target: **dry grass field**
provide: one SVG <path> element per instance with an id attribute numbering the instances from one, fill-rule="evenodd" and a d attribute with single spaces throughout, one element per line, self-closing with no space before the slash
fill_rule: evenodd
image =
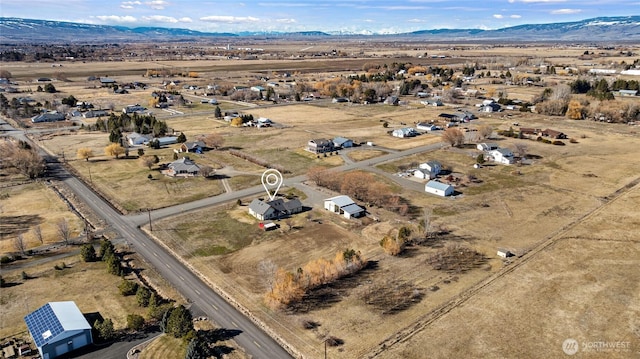
<path id="1" fill-rule="evenodd" d="M 231 204 L 167 218 L 153 223 L 156 236 L 308 358 L 323 358 L 325 337 L 332 336 L 343 341 L 342 345 L 328 348 L 329 357 L 360 358 L 377 355 L 382 358 L 462 357 L 562 357 L 562 341 L 572 337 L 580 342 L 631 341 L 632 352 L 605 353 L 613 357 L 633 357 L 640 353 L 640 306 L 637 266 L 640 260 L 638 249 L 640 158 L 635 150 L 640 144 L 637 127 L 568 119 L 513 111 L 489 114 L 477 112 L 474 105 L 481 99 L 468 99 L 442 107 L 424 107 L 415 96 L 404 96 L 400 106 L 331 103 L 328 99 L 261 107 L 226 101 L 220 107 L 271 119 L 277 126 L 269 128 L 236 128 L 213 118 L 213 106 L 196 102 L 197 95 L 185 92 L 195 105 L 176 116 L 160 115 L 170 127 L 191 139 L 214 132 L 224 136 L 223 149 L 193 156 L 198 164 L 212 165 L 220 175 L 213 178 L 173 179 L 141 166 L 136 158 L 114 159 L 103 155 L 109 134 L 82 131 L 47 135 L 38 141 L 51 152 L 61 154 L 82 177 L 126 211 L 158 208 L 223 193 L 222 177 L 236 190 L 258 184 L 264 168 L 230 154 L 232 148 L 286 168 L 292 176 L 303 174 L 312 166 L 336 167 L 345 163 L 342 156 L 317 156 L 303 150 L 310 139 L 346 137 L 357 143 L 372 142 L 376 145 L 349 151 L 347 161 L 365 161 L 387 153 L 442 142 L 440 134 L 425 134 L 409 139 L 394 138 L 387 132 L 429 120 L 445 125 L 438 115 L 466 108 L 480 117 L 465 126 L 473 129 L 486 124 L 497 130 L 520 126 L 560 130 L 575 141 L 559 147 L 537 141 L 496 136 L 486 141 L 514 150 L 518 144 L 526 144 L 526 164 L 505 166 L 490 164 L 473 169 L 479 151 L 470 143 L 460 148 L 444 147 L 375 166 L 376 178 L 388 184 L 412 206 L 411 215 L 402 217 L 383 208 L 368 208 L 379 220 L 348 221 L 317 207 L 282 222 L 276 231 L 262 232 L 246 206 Z M 61 94 L 33 93 L 39 101 L 60 99 L 73 93 L 78 99 L 117 109 L 132 103 L 146 104 L 162 79 L 146 79 L 141 76 L 150 67 L 188 68 L 201 73 L 200 79 L 181 79 L 203 85 L 214 82 L 245 84 L 257 76 L 285 70 L 308 82 L 361 71 L 366 59 L 331 60 L 183 61 L 64 64 L 71 82 L 54 82 Z M 409 62 L 444 66 L 481 63 L 497 75 L 504 67 L 521 65 L 532 71 L 546 61 L 561 67 L 629 60 L 608 49 L 588 60 L 579 59 L 586 48 L 557 46 L 496 47 L 470 44 L 452 47 L 444 44 L 383 49 L 364 43 L 347 50 L 392 57 L 375 59 L 381 63 Z M 271 310 L 262 302 L 270 276 L 258 269 L 265 260 L 292 272 L 317 258 L 331 258 L 348 247 L 358 250 L 369 263 L 363 271 L 309 292 L 301 303 L 283 310 Z M 441 198 L 407 188 L 393 178 L 400 168 L 429 160 L 438 160 L 460 180 L 454 198 Z M 385 254 L 379 243 L 385 235 L 395 235 L 401 226 L 408 226 L 418 239 L 422 209 L 428 209 L 432 226 L 442 230 L 437 238 L 411 245 L 398 257 Z M 468 87 L 490 91 L 505 91 L 510 98 L 528 101 L 542 92 L 543 87 L 494 84 L 495 77 L 479 79 Z M 477 252 L 479 259 L 468 268 L 448 271 L 434 264 L 434 259 L 457 245 Z M 117 96 L 85 79 L 98 73 L 115 77 L 120 81 L 145 81 L 152 87 Z M 145 350 L 144 357 L 180 355 L 184 348 L 171 338 L 161 338 Z M 19 81 L 54 74 L 45 64 L 11 65 L 9 69 Z M 172 161 L 174 145 L 158 150 L 144 149 L 146 154 L 157 154 L 163 164 Z M 91 147 L 97 155 L 88 162 L 74 158 L 80 147 Z M 495 254 L 501 246 L 519 255 L 504 262 Z M 367 299 L 375 292 L 393 300 L 381 306 Z M 554 83 L 574 80 L 563 73 L 544 79 Z M 113 310 L 128 306 L 110 301 L 97 303 Z M 33 198 L 19 192 L 7 198 L 22 202 Z M 425 53 L 448 56 L 445 60 L 417 58 Z M 8 298 L 16 309 L 21 291 Z M 8 289 L 17 291 L 38 278 Z M 581 352 L 581 357 L 599 357 L 598 353 Z M 72 270 L 85 264 L 77 262 L 68 275 L 83 275 Z M 34 88 L 37 84 L 24 82 L 20 89 Z M 310 330 L 302 324 L 316 323 Z"/>
<path id="2" fill-rule="evenodd" d="M 28 268 L 24 270 L 32 279 L 25 280 L 21 278 L 21 270 L 10 271 L 2 276 L 6 281 L 13 284 L 4 288 L 0 292 L 1 305 L 0 310 L 0 338 L 27 330 L 23 317 L 30 312 L 51 301 L 62 301 L 71 300 L 75 302 L 83 313 L 99 313 L 104 318 L 112 319 L 115 329 L 125 328 L 127 314 L 138 314 L 146 316 L 146 309 L 138 306 L 136 302 L 135 296 L 124 297 L 119 293 L 118 284 L 123 280 L 118 276 L 108 274 L 102 262 L 89 263 L 81 262 L 79 254 L 63 260 L 67 268 L 60 270 L 54 269 L 54 265 L 59 265 L 61 261 L 53 262 Z"/>

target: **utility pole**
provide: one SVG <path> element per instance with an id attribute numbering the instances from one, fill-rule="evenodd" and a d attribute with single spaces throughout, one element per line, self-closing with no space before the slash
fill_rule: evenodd
<path id="1" fill-rule="evenodd" d="M 151 217 L 150 208 L 147 208 L 149 221 L 149 226 L 151 233 L 153 230 L 152 231 L 152 226 Z"/>

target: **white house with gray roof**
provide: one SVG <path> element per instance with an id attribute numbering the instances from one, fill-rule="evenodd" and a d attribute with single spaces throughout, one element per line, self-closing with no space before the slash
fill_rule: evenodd
<path id="1" fill-rule="evenodd" d="M 267 220 L 274 219 L 293 214 L 302 212 L 303 208 L 302 204 L 299 199 L 294 199 L 287 201 L 280 198 L 270 201 L 263 201 L 259 199 L 254 199 L 249 206 L 249 214 L 262 221 Z"/>
<path id="2" fill-rule="evenodd" d="M 165 172 L 166 175 L 174 177 L 188 177 L 197 176 L 200 172 L 200 167 L 193 161 L 187 157 L 183 157 L 167 165 L 167 169 Z"/>

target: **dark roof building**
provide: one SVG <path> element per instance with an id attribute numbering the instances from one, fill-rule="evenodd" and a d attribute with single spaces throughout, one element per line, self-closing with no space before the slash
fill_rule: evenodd
<path id="1" fill-rule="evenodd" d="M 40 357 L 44 359 L 52 359 L 88 345 L 92 343 L 91 327 L 79 309 L 73 301 L 68 301 L 64 302 L 50 302 L 24 317 L 29 332 L 40 354 Z"/>

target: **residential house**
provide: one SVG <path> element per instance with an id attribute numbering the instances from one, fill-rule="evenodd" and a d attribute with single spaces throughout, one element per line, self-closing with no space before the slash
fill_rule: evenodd
<path id="1" fill-rule="evenodd" d="M 492 103 L 486 104 L 481 107 L 481 111 L 484 112 L 498 112 L 501 110 L 501 106 L 497 103 L 493 102 Z"/>
<path id="2" fill-rule="evenodd" d="M 392 131 L 392 136 L 400 138 L 413 137 L 417 135 L 417 131 L 413 128 L 405 127 L 407 128 L 403 128 L 397 129 Z"/>
<path id="3" fill-rule="evenodd" d="M 40 83 L 44 82 L 51 82 L 51 78 L 41 77 L 39 78 L 35 81 Z"/>
<path id="4" fill-rule="evenodd" d="M 349 102 L 348 98 L 342 97 L 337 97 L 339 98 L 334 98 L 332 99 L 332 103 L 344 103 Z"/>
<path id="5" fill-rule="evenodd" d="M 107 87 L 116 84 L 116 81 L 113 79 L 106 77 L 100 77 L 100 82 L 102 87 Z"/>
<path id="6" fill-rule="evenodd" d="M 107 111 L 103 110 L 90 110 L 85 112 L 84 112 L 82 116 L 85 118 L 93 118 L 98 117 L 107 116 Z"/>
<path id="7" fill-rule="evenodd" d="M 349 197 L 345 195 L 341 195 L 335 197 L 329 198 L 324 200 L 324 208 L 332 212 L 337 213 L 343 216 L 348 219 L 352 218 L 356 218 L 365 215 L 365 209 L 359 206 Z"/>
<path id="8" fill-rule="evenodd" d="M 423 123 L 421 122 L 416 125 L 416 129 L 418 130 L 427 131 L 431 131 L 440 130 L 441 128 L 433 124 L 427 123 Z"/>
<path id="9" fill-rule="evenodd" d="M 436 98 L 432 99 L 429 99 L 421 101 L 421 105 L 422 104 L 426 106 L 430 106 L 437 107 L 444 106 L 444 104 L 441 100 L 440 98 Z"/>
<path id="10" fill-rule="evenodd" d="M 420 164 L 418 169 L 425 170 L 434 174 L 435 175 L 439 175 L 442 170 L 442 166 L 440 162 L 433 160 Z"/>
<path id="11" fill-rule="evenodd" d="M 287 201 L 283 199 L 279 198 L 271 201 L 263 201 L 255 198 L 249 205 L 249 214 L 262 221 L 277 218 L 302 212 L 303 208 L 302 204 L 298 198 Z"/>
<path id="12" fill-rule="evenodd" d="M 429 93 L 425 92 L 418 92 L 417 91 L 416 96 L 420 98 L 425 98 L 429 96 Z"/>
<path id="13" fill-rule="evenodd" d="M 478 150 L 486 152 L 494 150 L 499 148 L 498 144 L 494 143 L 480 143 L 476 145 Z"/>
<path id="14" fill-rule="evenodd" d="M 514 156 L 512 152 L 508 149 L 506 148 L 500 148 L 493 150 L 489 151 L 488 155 L 494 162 L 509 165 L 514 163 Z"/>
<path id="15" fill-rule="evenodd" d="M 313 153 L 321 153 L 332 152 L 334 149 L 334 145 L 333 141 L 328 140 L 324 139 L 313 139 L 308 142 L 307 146 L 307 150 Z"/>
<path id="16" fill-rule="evenodd" d="M 350 139 L 349 139 L 342 137 L 335 137 L 333 140 L 334 148 L 348 148 L 353 147 L 353 141 Z"/>
<path id="17" fill-rule="evenodd" d="M 425 192 L 444 197 L 452 195 L 454 192 L 453 186 L 434 180 L 431 180 L 425 184 Z"/>
<path id="18" fill-rule="evenodd" d="M 424 169 L 419 169 L 414 171 L 414 177 L 421 179 L 433 179 L 437 176 L 434 173 L 428 170 Z"/>
<path id="19" fill-rule="evenodd" d="M 138 113 L 142 112 L 146 110 L 146 108 L 138 104 L 134 105 L 129 105 L 123 108 L 123 113 L 127 114 Z"/>
<path id="20" fill-rule="evenodd" d="M 521 127 L 519 130 L 521 135 L 531 135 L 538 136 L 541 131 L 540 129 L 530 128 Z"/>
<path id="21" fill-rule="evenodd" d="M 127 134 L 126 137 L 127 141 L 131 146 L 135 146 L 142 145 L 147 143 L 152 139 L 152 135 L 143 135 L 136 132 L 132 132 L 134 133 Z"/>
<path id="22" fill-rule="evenodd" d="M 470 112 L 466 111 L 460 111 L 454 114 L 454 119 L 455 121 L 467 123 L 476 118 L 476 116 Z"/>
<path id="23" fill-rule="evenodd" d="M 167 169 L 164 173 L 169 176 L 176 177 L 186 177 L 197 176 L 200 171 L 200 167 L 193 161 L 188 157 L 183 157 L 167 165 Z"/>
<path id="24" fill-rule="evenodd" d="M 205 148 L 205 145 L 203 141 L 195 141 L 191 142 L 186 142 L 180 145 L 180 152 L 202 153 L 204 148 Z"/>
<path id="25" fill-rule="evenodd" d="M 257 92 L 262 92 L 266 90 L 263 86 L 253 86 L 249 89 L 252 91 Z"/>
<path id="26" fill-rule="evenodd" d="M 33 123 L 52 122 L 62 121 L 66 119 L 66 118 L 65 114 L 57 112 L 58 111 L 51 111 L 53 112 L 49 112 L 38 115 L 31 118 L 31 122 Z"/>
<path id="27" fill-rule="evenodd" d="M 637 96 L 638 90 L 619 90 L 618 93 L 621 96 Z"/>
<path id="28" fill-rule="evenodd" d="M 549 137 L 553 139 L 566 139 L 567 137 L 567 135 L 562 132 L 550 129 L 546 129 L 541 132 L 541 135 L 545 137 Z"/>

